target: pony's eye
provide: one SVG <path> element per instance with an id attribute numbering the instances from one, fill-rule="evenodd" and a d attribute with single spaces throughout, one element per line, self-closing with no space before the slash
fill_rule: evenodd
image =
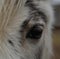
<path id="1" fill-rule="evenodd" d="M 43 29 L 40 28 L 40 25 L 36 25 L 38 24 L 35 25 L 32 27 L 30 29 L 27 33 L 26 38 L 33 39 L 40 39 L 41 35 L 42 35 Z"/>

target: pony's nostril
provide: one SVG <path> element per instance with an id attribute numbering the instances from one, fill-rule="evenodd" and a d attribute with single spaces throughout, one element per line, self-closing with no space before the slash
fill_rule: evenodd
<path id="1" fill-rule="evenodd" d="M 35 39 L 39 39 L 41 37 L 42 33 L 43 30 L 40 28 L 40 25 L 34 25 L 28 32 L 26 36 L 26 38 Z"/>

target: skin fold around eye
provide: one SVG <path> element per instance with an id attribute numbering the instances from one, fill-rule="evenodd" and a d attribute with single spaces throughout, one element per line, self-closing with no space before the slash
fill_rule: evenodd
<path id="1" fill-rule="evenodd" d="M 41 29 L 39 25 L 34 25 L 27 33 L 26 38 L 35 39 L 39 39 L 41 37 L 43 30 L 44 29 Z"/>

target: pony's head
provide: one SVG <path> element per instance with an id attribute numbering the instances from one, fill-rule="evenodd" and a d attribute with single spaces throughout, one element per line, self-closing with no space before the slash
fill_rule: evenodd
<path id="1" fill-rule="evenodd" d="M 4 2 L 1 6 L 0 17 L 0 48 L 1 46 L 0 51 L 0 55 L 1 59 L 46 59 L 50 58 L 52 48 L 51 47 L 51 27 L 53 16 L 52 8 L 51 7 L 49 2 L 46 1 L 48 0 L 3 0 L 5 1 L 1 0 Z"/>

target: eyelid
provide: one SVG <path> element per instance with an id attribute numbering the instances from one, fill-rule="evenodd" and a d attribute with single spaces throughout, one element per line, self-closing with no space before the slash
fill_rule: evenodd
<path id="1" fill-rule="evenodd" d="M 44 24 L 42 24 L 39 23 L 35 25 L 41 28 L 40 29 L 44 30 L 42 29 L 44 29 Z"/>
<path id="2" fill-rule="evenodd" d="M 44 27 L 44 25 L 39 23 L 37 23 L 36 26 L 39 26 Z"/>

